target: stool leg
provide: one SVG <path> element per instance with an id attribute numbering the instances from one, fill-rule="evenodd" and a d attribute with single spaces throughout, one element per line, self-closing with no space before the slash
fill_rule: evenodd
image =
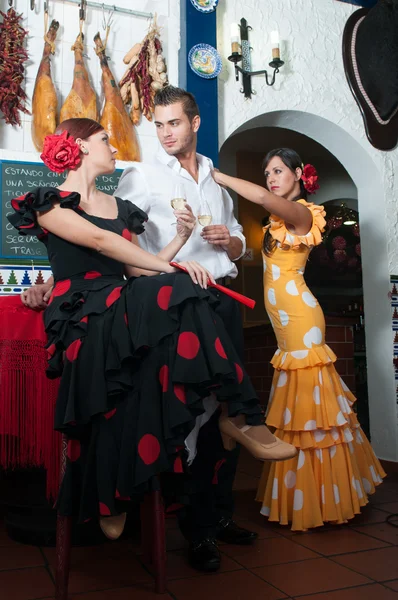
<path id="1" fill-rule="evenodd" d="M 56 541 L 56 562 L 55 585 L 55 600 L 68 600 L 68 588 L 70 565 L 71 541 L 72 517 L 65 517 L 57 514 Z M 61 485 L 65 472 L 66 466 L 68 441 L 67 437 L 63 433 L 61 444 L 60 477 L 60 483 Z"/>
<path id="2" fill-rule="evenodd" d="M 68 600 L 68 587 L 70 566 L 71 544 L 71 539 L 72 517 L 65 517 L 58 514 L 57 519 L 56 546 L 56 562 L 55 585 L 55 600 Z"/>
<path id="3" fill-rule="evenodd" d="M 153 528 L 151 509 L 152 501 L 152 494 L 145 494 L 145 495 L 140 507 L 141 525 L 141 547 L 143 556 L 143 560 L 146 564 L 150 564 L 152 562 L 152 558 L 151 554 L 152 550 Z"/>
<path id="4" fill-rule="evenodd" d="M 165 527 L 165 514 L 161 491 L 155 491 L 151 493 L 152 497 L 153 523 L 154 524 L 152 541 L 153 547 L 153 561 L 155 572 L 156 593 L 161 594 L 166 593 L 166 550 Z"/>

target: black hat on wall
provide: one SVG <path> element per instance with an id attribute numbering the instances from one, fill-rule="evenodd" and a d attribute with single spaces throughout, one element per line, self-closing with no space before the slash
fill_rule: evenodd
<path id="1" fill-rule="evenodd" d="M 390 150 L 396 147 L 398 140 L 398 0 L 378 0 L 377 4 L 371 9 L 363 8 L 353 13 L 346 23 L 343 35 L 343 59 L 347 79 L 355 99 L 359 106 L 364 120 L 367 137 L 373 146 L 381 150 Z"/>

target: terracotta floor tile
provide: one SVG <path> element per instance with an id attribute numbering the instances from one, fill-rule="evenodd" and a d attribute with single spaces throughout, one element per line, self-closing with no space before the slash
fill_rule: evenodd
<path id="1" fill-rule="evenodd" d="M 390 513 L 398 514 L 398 501 L 394 502 L 381 504 L 380 507 L 382 510 L 387 512 Z M 398 494 L 398 488 L 397 490 L 397 496 Z"/>
<path id="2" fill-rule="evenodd" d="M 91 562 L 98 560 L 102 560 L 108 557 L 112 558 L 122 557 L 126 555 L 136 555 L 136 547 L 128 541 L 116 541 L 94 546 L 72 547 L 71 552 L 71 563 L 72 567 L 86 561 Z M 44 554 L 49 564 L 54 565 L 56 558 L 55 548 L 43 548 Z"/>
<path id="3" fill-rule="evenodd" d="M 260 523 L 246 519 L 240 517 L 237 517 L 233 520 L 241 527 L 257 533 L 258 535 L 258 539 L 262 539 L 270 537 L 279 537 L 278 531 L 269 524 L 265 519 L 263 523 Z"/>
<path id="4" fill-rule="evenodd" d="M 0 572 L 0 595 L 3 600 L 31 600 L 39 598 L 53 597 L 54 591 L 54 585 L 50 576 L 44 567 L 28 569 L 8 571 Z"/>
<path id="5" fill-rule="evenodd" d="M 7 547 L 0 547 L 0 571 L 5 570 L 22 568 L 27 567 L 31 567 L 44 565 L 45 561 L 39 549 L 35 547 L 21 544 L 17 544 Z"/>
<path id="6" fill-rule="evenodd" d="M 393 590 L 398 592 L 398 579 L 396 579 L 392 581 L 385 582 L 384 585 Z"/>
<path id="7" fill-rule="evenodd" d="M 369 579 L 361 575 L 339 565 L 329 559 L 324 558 L 320 558 L 281 565 L 277 565 L 258 568 L 251 570 L 256 574 L 272 585 L 283 591 L 291 597 L 322 592 L 370 583 Z"/>
<path id="8" fill-rule="evenodd" d="M 184 537 L 179 529 L 169 529 L 166 534 L 166 543 L 167 551 L 179 550 L 188 548 L 189 545 L 187 541 Z"/>
<path id="9" fill-rule="evenodd" d="M 382 585 L 376 584 L 367 585 L 343 590 L 337 590 L 332 592 L 328 592 L 307 596 L 300 596 L 298 600 L 376 600 L 396 600 L 396 594 L 387 589 Z"/>
<path id="10" fill-rule="evenodd" d="M 369 526 L 355 528 L 355 531 L 357 531 L 391 544 L 398 545 L 398 527 L 395 527 L 387 523 L 380 523 L 382 524 L 368 525 Z"/>
<path id="11" fill-rule="evenodd" d="M 349 521 L 348 526 L 355 527 L 361 525 L 376 523 L 383 523 L 388 515 L 388 514 L 384 508 L 387 504 L 382 504 L 376 507 L 370 503 L 361 510 L 361 514 L 357 515 Z"/>
<path id="12" fill-rule="evenodd" d="M 172 600 L 171 596 L 167 593 L 160 596 L 156 593 L 153 586 L 146 586 L 142 585 L 140 586 L 127 587 L 125 588 L 112 589 L 96 592 L 91 592 L 87 594 L 73 596 L 72 600 L 148 600 Z"/>
<path id="13" fill-rule="evenodd" d="M 377 488 L 375 493 L 369 496 L 369 502 L 372 504 L 381 508 L 383 503 L 388 503 L 395 502 L 397 497 L 397 487 L 398 487 L 395 483 L 387 485 L 387 482 L 382 484 Z"/>
<path id="14" fill-rule="evenodd" d="M 236 546 L 228 545 L 222 547 L 222 552 L 234 559 L 246 568 L 251 568 L 266 565 L 274 565 L 296 561 L 300 561 L 317 557 L 315 553 L 289 540 L 279 536 L 271 538 L 259 540 L 250 546 Z"/>
<path id="15" fill-rule="evenodd" d="M 8 535 L 6 531 L 6 527 L 4 522 L 1 517 L 0 520 L 0 547 L 7 546 L 15 545 L 19 545 L 18 543 L 11 539 Z"/>
<path id="16" fill-rule="evenodd" d="M 367 551 L 353 554 L 348 554 L 344 556 L 333 558 L 336 562 L 375 580 L 380 581 L 392 580 L 397 576 L 398 568 L 398 547 L 389 547 L 376 550 Z"/>
<path id="17" fill-rule="evenodd" d="M 121 587 L 132 586 L 139 584 L 152 582 L 153 580 L 151 576 L 133 555 L 130 557 L 109 557 L 98 559 L 77 561 L 73 565 L 70 573 L 69 586 L 69 590 L 71 594 Z M 53 572 L 54 567 L 51 568 Z"/>
<path id="18" fill-rule="evenodd" d="M 167 552 L 167 576 L 169 580 L 173 579 L 188 578 L 203 576 L 203 573 L 191 567 L 188 561 L 185 551 Z M 242 566 L 232 559 L 227 556 L 222 556 L 221 565 L 220 569 L 217 573 L 227 572 L 242 569 Z M 204 574 L 207 576 L 214 576 L 214 572 L 209 574 Z M 150 570 L 152 570 L 149 566 Z"/>
<path id="19" fill-rule="evenodd" d="M 261 504 L 260 502 L 255 501 L 255 490 L 244 490 L 242 491 L 235 492 L 235 508 L 234 517 L 238 517 L 250 520 L 260 524 L 268 523 L 268 520 L 264 516 L 260 514 Z"/>
<path id="20" fill-rule="evenodd" d="M 386 544 L 380 540 L 375 539 L 366 535 L 359 533 L 359 529 L 355 530 L 345 528 L 329 531 L 323 531 L 296 536 L 293 538 L 295 542 L 323 555 L 328 556 L 339 554 L 369 550 L 385 546 Z M 362 529 L 365 534 L 373 527 L 378 527 L 378 525 L 363 527 Z"/>
<path id="21" fill-rule="evenodd" d="M 238 571 L 238 572 L 215 574 L 210 577 L 203 576 L 193 579 L 188 579 L 170 582 L 167 587 L 177 600 L 202 600 L 207 597 L 210 600 L 225 598 L 232 600 L 277 600 L 282 598 L 286 598 L 286 595 L 260 579 L 248 571 Z"/>

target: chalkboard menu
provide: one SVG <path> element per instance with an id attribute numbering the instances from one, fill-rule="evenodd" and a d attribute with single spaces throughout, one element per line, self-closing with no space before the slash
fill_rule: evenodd
<path id="1" fill-rule="evenodd" d="M 42 163 L 9 161 L 0 160 L 0 186 L 2 202 L 2 209 L 0 215 L 0 258 L 11 259 L 47 260 L 46 248 L 43 243 L 38 240 L 36 236 L 23 236 L 8 222 L 7 215 L 13 212 L 11 205 L 11 199 L 22 195 L 39 187 L 57 187 L 62 184 L 66 177 L 65 173 L 59 174 L 51 171 Z M 117 187 L 122 170 L 118 169 L 111 175 L 102 176 L 97 178 L 97 187 L 106 193 L 113 194 Z"/>

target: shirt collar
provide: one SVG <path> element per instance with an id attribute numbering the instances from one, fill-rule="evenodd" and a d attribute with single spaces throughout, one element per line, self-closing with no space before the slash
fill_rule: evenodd
<path id="1" fill-rule="evenodd" d="M 164 164 L 169 167 L 176 172 L 180 174 L 182 169 L 181 164 L 175 156 L 170 156 L 160 145 L 157 154 L 157 159 Z M 209 158 L 197 153 L 196 155 L 199 167 L 199 171 L 203 170 L 202 171 L 202 178 L 200 175 L 199 179 L 202 179 L 206 177 L 212 167 L 212 162 Z"/>

